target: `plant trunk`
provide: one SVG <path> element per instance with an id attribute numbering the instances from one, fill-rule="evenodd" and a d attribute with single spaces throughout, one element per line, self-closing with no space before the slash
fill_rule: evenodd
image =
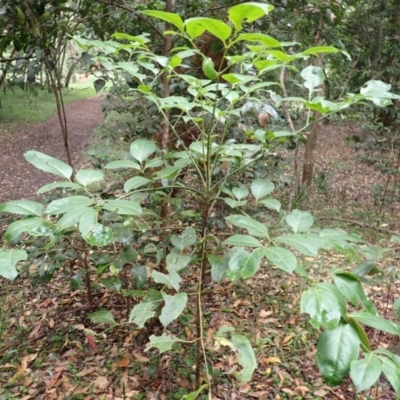
<path id="1" fill-rule="evenodd" d="M 314 153 L 316 146 L 319 132 L 320 128 L 320 122 L 318 121 L 313 124 L 310 132 L 307 139 L 307 143 L 305 148 L 303 168 L 302 183 L 303 188 L 308 189 L 311 185 L 313 176 L 314 162 Z"/>

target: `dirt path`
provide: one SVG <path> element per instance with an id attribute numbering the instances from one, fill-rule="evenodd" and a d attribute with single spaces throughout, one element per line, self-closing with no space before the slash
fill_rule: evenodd
<path id="1" fill-rule="evenodd" d="M 37 199 L 36 191 L 45 184 L 61 180 L 57 176 L 40 171 L 26 161 L 23 155 L 27 150 L 36 150 L 60 159 L 66 162 L 66 158 L 61 131 L 57 115 L 46 121 L 35 125 L 27 131 L 22 131 L 12 135 L 0 135 L 0 203 L 11 200 L 20 199 Z M 68 139 L 74 165 L 79 162 L 95 127 L 101 123 L 103 119 L 101 108 L 102 97 L 97 96 L 89 99 L 78 100 L 66 106 L 66 111 L 68 127 Z"/>

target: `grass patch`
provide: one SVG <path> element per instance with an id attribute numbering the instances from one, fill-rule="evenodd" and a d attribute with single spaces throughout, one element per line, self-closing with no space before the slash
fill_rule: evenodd
<path id="1" fill-rule="evenodd" d="M 44 90 L 39 89 L 30 92 L 24 91 L 18 87 L 14 87 L 12 92 L 10 89 L 5 95 L 3 91 L 0 94 L 0 100 L 1 104 L 0 111 L 0 121 L 3 123 L 32 123 L 45 121 L 56 113 L 56 106 L 54 94 Z M 74 84 L 69 88 L 62 89 L 64 102 L 66 104 L 76 100 L 93 97 L 96 93 L 92 84 L 92 79 L 88 79 L 85 83 Z"/>

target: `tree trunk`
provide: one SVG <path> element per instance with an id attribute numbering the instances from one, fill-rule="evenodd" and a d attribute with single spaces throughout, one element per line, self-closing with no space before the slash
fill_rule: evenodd
<path id="1" fill-rule="evenodd" d="M 305 149 L 303 167 L 302 184 L 303 188 L 308 189 L 311 185 L 313 176 L 314 162 L 314 151 L 316 147 L 321 122 L 319 121 L 313 124 L 310 132 L 307 139 L 307 143 Z"/>

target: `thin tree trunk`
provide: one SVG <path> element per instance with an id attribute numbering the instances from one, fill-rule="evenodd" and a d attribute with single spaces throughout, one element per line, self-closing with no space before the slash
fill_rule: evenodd
<path id="1" fill-rule="evenodd" d="M 322 122 L 318 121 L 313 124 L 310 132 L 307 138 L 307 143 L 305 149 L 303 167 L 302 184 L 303 188 L 308 189 L 311 185 L 313 176 L 314 164 L 314 153 L 316 146 L 319 132 L 321 123 Z"/>

